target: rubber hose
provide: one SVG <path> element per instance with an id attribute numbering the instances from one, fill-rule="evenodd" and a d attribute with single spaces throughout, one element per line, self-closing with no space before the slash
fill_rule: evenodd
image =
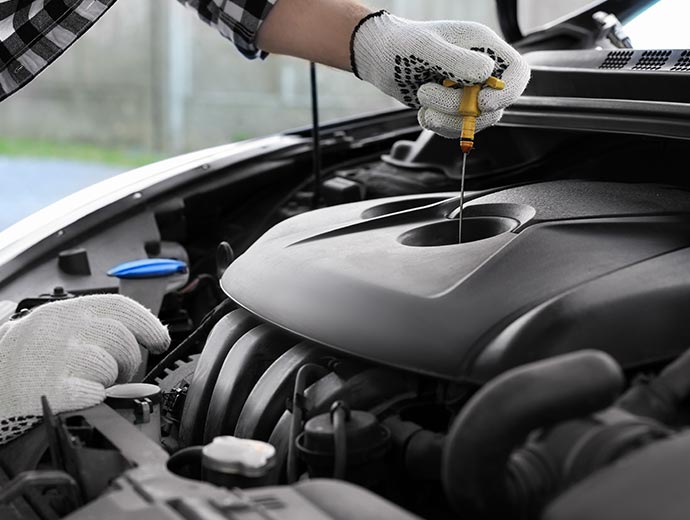
<path id="1" fill-rule="evenodd" d="M 441 464 L 445 439 L 445 435 L 427 430 L 412 422 L 404 421 L 398 417 L 393 416 L 386 419 L 383 424 L 391 433 L 391 438 L 396 456 L 396 466 L 403 470 L 406 477 L 415 481 L 423 480 L 439 482 L 441 477 Z"/>
<path id="2" fill-rule="evenodd" d="M 198 327 L 185 339 L 162 359 L 143 379 L 143 383 L 155 383 L 155 379 L 164 375 L 166 368 L 173 366 L 174 362 L 187 356 L 200 340 L 205 340 L 211 330 L 222 318 L 233 310 L 238 307 L 231 299 L 226 299 L 219 304 L 206 315 Z"/>
<path id="3" fill-rule="evenodd" d="M 343 480 L 345 479 L 347 471 L 347 457 L 348 453 L 347 442 L 347 422 L 349 413 L 347 408 L 343 406 L 336 406 L 331 412 L 334 436 L 334 469 L 333 478 Z"/>
<path id="4" fill-rule="evenodd" d="M 201 477 L 202 455 L 203 446 L 191 446 L 182 449 L 174 453 L 167 461 L 167 469 L 173 473 L 180 476 L 199 479 Z"/>
<path id="5" fill-rule="evenodd" d="M 472 397 L 453 423 L 445 444 L 442 468 L 442 478 L 446 496 L 453 509 L 464 518 L 510 518 L 512 486 L 508 478 L 507 465 L 512 452 L 523 444 L 529 433 L 536 429 L 593 413 L 611 405 L 622 390 L 624 379 L 619 365 L 607 354 L 597 351 L 581 351 L 525 365 L 506 372 L 488 383 Z"/>
<path id="6" fill-rule="evenodd" d="M 664 368 L 660 374 L 647 385 L 634 385 L 617 401 L 620 407 L 631 413 L 654 419 L 665 424 L 674 423 L 682 404 L 690 395 L 690 350 Z"/>
<path id="7" fill-rule="evenodd" d="M 296 442 L 297 436 L 301 433 L 303 426 L 305 398 L 304 393 L 308 385 L 326 375 L 329 372 L 318 364 L 309 363 L 302 366 L 298 371 L 295 380 L 295 385 L 293 393 L 292 414 L 289 435 L 287 462 L 287 483 L 292 484 L 298 480 L 298 466 Z"/>

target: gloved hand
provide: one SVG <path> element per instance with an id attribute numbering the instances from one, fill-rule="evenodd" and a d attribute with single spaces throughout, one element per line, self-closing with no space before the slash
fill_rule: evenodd
<path id="1" fill-rule="evenodd" d="M 42 414 L 40 396 L 46 395 L 55 413 L 81 409 L 98 404 L 105 399 L 105 388 L 117 382 L 129 382 L 141 362 L 140 344 L 155 354 L 165 351 L 171 342 L 168 331 L 155 316 L 137 302 L 121 295 L 92 295 L 42 305 L 23 317 L 0 326 L 0 380 L 3 386 L 0 395 L 0 445 L 20 435 L 38 421 Z"/>
<path id="2" fill-rule="evenodd" d="M 413 108 L 421 108 L 418 115 L 421 126 L 448 138 L 460 138 L 463 118 L 458 114 L 463 89 L 445 88 L 441 84 L 445 78 L 465 85 L 482 84 L 492 75 L 504 80 L 506 84 L 505 90 L 482 89 L 479 96 L 479 107 L 482 114 L 477 120 L 477 132 L 496 123 L 502 118 L 504 108 L 513 103 L 523 92 L 530 78 L 529 66 L 520 54 L 489 28 L 478 23 L 446 21 L 430 22 L 415 22 L 396 17 L 384 12 L 378 12 L 365 18 L 353 32 L 351 48 L 352 70 L 359 78 L 367 81 L 394 98 Z"/>

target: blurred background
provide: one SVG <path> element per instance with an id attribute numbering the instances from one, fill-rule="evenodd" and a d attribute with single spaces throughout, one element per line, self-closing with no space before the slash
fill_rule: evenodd
<path id="1" fill-rule="evenodd" d="M 173 0 L 119 0 L 90 31 L 36 80 L 0 106 L 0 136 L 45 141 L 92 144 L 115 150 L 169 155 L 266 134 L 309 123 L 308 63 L 274 55 L 265 60 L 248 61 L 236 52 L 233 45 L 197 18 L 196 13 Z M 349 74 L 321 67 L 319 77 L 320 97 L 324 120 L 395 106 L 395 102 Z M 410 18 L 424 19 L 445 18 L 472 19 L 496 26 L 493 1 L 459 2 L 455 0 L 389 0 L 375 2 L 381 7 Z"/>
<path id="2" fill-rule="evenodd" d="M 99 22 L 33 82 L 0 105 L 0 181 L 5 195 L 0 210 L 0 229 L 45 205 L 94 182 L 157 159 L 310 124 L 308 64 L 299 60 L 276 56 L 250 62 L 236 52 L 233 45 L 197 18 L 196 13 L 173 0 L 119 0 Z M 398 103 L 347 73 L 319 67 L 319 90 L 323 121 L 395 107 Z M 494 0 L 373 0 L 366 3 L 412 19 L 454 19 L 479 21 L 498 30 Z M 524 0 L 520 15 L 523 28 L 533 28 L 591 2 L 586 0 Z"/>

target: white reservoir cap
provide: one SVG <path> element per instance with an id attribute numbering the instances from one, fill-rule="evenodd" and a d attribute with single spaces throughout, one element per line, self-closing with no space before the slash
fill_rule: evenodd
<path id="1" fill-rule="evenodd" d="M 106 403 L 111 405 L 135 400 L 148 398 L 155 404 L 159 403 L 161 391 L 157 385 L 141 383 L 129 383 L 125 384 L 114 385 L 106 389 Z"/>
<path id="2" fill-rule="evenodd" d="M 231 474 L 254 478 L 265 476 L 275 463 L 275 447 L 268 443 L 249 439 L 243 439 L 232 436 L 220 436 L 213 439 L 211 443 L 203 447 L 202 452 L 203 466 L 207 469 L 226 474 Z"/>

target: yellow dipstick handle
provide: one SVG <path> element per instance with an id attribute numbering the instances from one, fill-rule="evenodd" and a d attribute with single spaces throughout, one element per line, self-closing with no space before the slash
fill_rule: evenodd
<path id="1" fill-rule="evenodd" d="M 463 153 L 467 154 L 473 149 L 476 126 L 476 118 L 481 115 L 478 104 L 478 96 L 483 86 L 502 91 L 505 87 L 505 82 L 498 78 L 492 76 L 482 85 L 476 85 L 464 86 L 461 103 L 458 111 L 463 117 L 463 121 L 460 144 Z M 458 83 L 447 79 L 443 81 L 443 86 L 451 88 L 458 87 Z"/>

